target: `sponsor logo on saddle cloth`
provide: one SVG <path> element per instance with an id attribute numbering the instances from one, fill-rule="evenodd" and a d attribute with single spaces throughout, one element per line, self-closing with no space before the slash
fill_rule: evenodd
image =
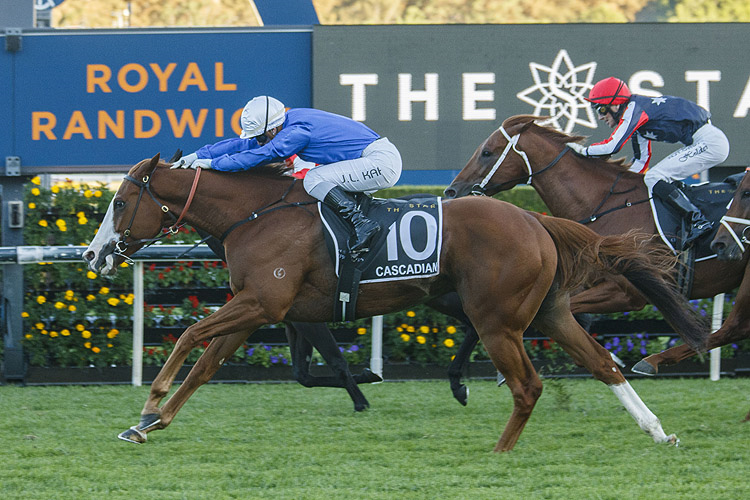
<path id="1" fill-rule="evenodd" d="M 421 198 L 403 199 L 371 199 L 365 208 L 367 216 L 379 222 L 382 229 L 372 241 L 370 251 L 363 254 L 363 261 L 356 265 L 362 272 L 360 283 L 368 283 L 431 277 L 439 274 L 439 260 L 442 242 L 442 213 L 441 198 L 434 196 Z M 325 229 L 326 243 L 334 259 L 337 277 L 339 276 L 340 258 L 351 234 L 347 225 L 329 208 L 319 202 L 318 206 Z"/>

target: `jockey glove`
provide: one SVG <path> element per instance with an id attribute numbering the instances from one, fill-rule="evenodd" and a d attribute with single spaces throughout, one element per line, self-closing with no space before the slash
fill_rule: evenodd
<path id="1" fill-rule="evenodd" d="M 196 159 L 192 164 L 191 168 L 195 169 L 198 168 L 207 169 L 211 169 L 212 167 L 211 168 L 212 159 Z"/>
<path id="2" fill-rule="evenodd" d="M 180 168 L 191 168 L 192 165 L 198 158 L 196 153 L 192 153 L 182 157 L 172 164 L 171 169 Z"/>
<path id="3" fill-rule="evenodd" d="M 581 156 L 589 156 L 588 154 L 587 147 L 582 146 L 581 144 L 569 142 L 570 143 L 566 143 L 566 147 L 567 146 L 575 153 Z"/>

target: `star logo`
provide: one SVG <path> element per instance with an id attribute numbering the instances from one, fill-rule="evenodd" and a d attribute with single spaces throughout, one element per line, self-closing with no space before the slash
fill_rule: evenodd
<path id="1" fill-rule="evenodd" d="M 642 134 L 644 138 L 651 140 L 657 140 L 657 137 L 654 132 L 650 131 L 646 132 L 647 133 Z"/>
<path id="2" fill-rule="evenodd" d="M 656 104 L 658 106 L 661 104 L 665 103 L 667 100 L 665 97 L 661 96 L 657 97 L 654 97 L 650 100 L 652 100 L 652 104 Z"/>
<path id="3" fill-rule="evenodd" d="M 592 82 L 597 64 L 596 62 L 590 62 L 579 66 L 575 66 L 566 50 L 561 48 L 551 66 L 546 66 L 533 62 L 529 63 L 530 70 L 535 84 L 517 94 L 517 98 L 533 106 L 535 115 L 543 116 L 549 114 L 549 118 L 539 122 L 540 125 L 550 125 L 559 130 L 570 133 L 577 124 L 591 128 L 596 128 L 597 124 L 593 109 L 584 97 L 593 86 Z M 536 93 L 541 94 L 535 98 Z"/>

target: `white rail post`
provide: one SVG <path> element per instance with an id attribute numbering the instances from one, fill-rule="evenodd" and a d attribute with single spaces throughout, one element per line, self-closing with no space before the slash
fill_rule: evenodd
<path id="1" fill-rule="evenodd" d="M 372 372 L 378 375 L 382 378 L 383 374 L 383 359 L 382 355 L 383 335 L 383 315 L 372 317 L 372 338 L 370 368 Z"/>
<path id="2" fill-rule="evenodd" d="M 721 326 L 723 321 L 723 307 L 726 294 L 722 293 L 715 296 L 713 300 L 712 331 L 712 333 L 716 332 Z M 717 347 L 710 350 L 710 380 L 715 381 L 720 380 L 721 347 Z"/>
<path id="3" fill-rule="evenodd" d="M 144 289 L 143 276 L 144 266 L 143 261 L 136 261 L 134 265 L 133 286 L 134 293 L 133 310 L 133 342 L 132 365 L 132 385 L 139 388 L 142 384 L 142 369 L 143 355 L 144 333 Z"/>

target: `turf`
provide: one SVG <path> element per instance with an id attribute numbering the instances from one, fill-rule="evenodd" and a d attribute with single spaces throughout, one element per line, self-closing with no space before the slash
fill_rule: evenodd
<path id="1" fill-rule="evenodd" d="M 511 410 L 510 392 L 487 381 L 470 381 L 469 406 L 463 407 L 453 400 L 446 382 L 387 383 L 363 387 L 373 407 L 364 413 L 354 413 L 345 392 L 335 389 L 307 389 L 294 384 L 209 385 L 201 388 L 183 408 L 169 428 L 149 434 L 149 442 L 140 446 L 117 440 L 115 435 L 136 423 L 148 389 L 117 386 L 75 387 L 0 387 L 0 497 L 4 499 L 141 499 L 491 499 L 737 499 L 750 497 L 746 467 L 750 452 L 750 424 L 740 422 L 750 408 L 750 379 L 740 378 L 714 382 L 699 379 L 635 380 L 631 384 L 662 421 L 665 431 L 681 437 L 679 448 L 655 444 L 637 426 L 606 386 L 593 380 L 545 380 L 545 391 L 514 451 L 503 454 L 491 453 Z"/>

